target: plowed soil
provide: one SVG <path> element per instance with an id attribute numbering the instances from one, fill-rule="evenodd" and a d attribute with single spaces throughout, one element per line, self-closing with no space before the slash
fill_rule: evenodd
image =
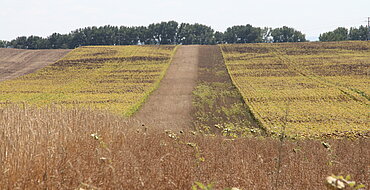
<path id="1" fill-rule="evenodd" d="M 0 81 L 8 80 L 27 74 L 34 72 L 39 69 L 44 67 L 49 64 L 53 63 L 67 54 L 70 50 L 25 50 L 5 48 L 0 48 Z"/>
<path id="2" fill-rule="evenodd" d="M 198 74 L 199 50 L 200 46 L 180 46 L 176 53 L 170 66 L 167 71 L 166 75 L 162 80 L 158 89 L 149 97 L 147 101 L 140 110 L 133 118 L 143 123 L 142 124 L 164 129 L 185 129 L 191 127 L 192 118 L 190 114 L 192 107 L 192 92 L 196 84 Z"/>

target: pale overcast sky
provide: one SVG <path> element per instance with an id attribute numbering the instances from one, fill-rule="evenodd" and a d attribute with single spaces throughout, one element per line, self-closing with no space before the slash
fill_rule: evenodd
<path id="1" fill-rule="evenodd" d="M 349 27 L 354 26 L 366 25 L 366 17 L 370 16 L 370 0 L 129 0 L 45 0 L 0 0 L 0 40 L 10 40 L 20 36 L 36 35 L 45 37 L 55 32 L 66 33 L 78 28 L 89 26 L 116 25 L 136 26 L 165 21 L 174 20 L 178 22 L 199 23 L 207 25 L 218 31 L 224 31 L 228 26 L 249 24 L 262 27 L 266 26 L 273 27 L 290 26 L 305 33 L 307 38 L 312 40 L 317 38 L 319 34 L 334 29 L 339 26 Z"/>

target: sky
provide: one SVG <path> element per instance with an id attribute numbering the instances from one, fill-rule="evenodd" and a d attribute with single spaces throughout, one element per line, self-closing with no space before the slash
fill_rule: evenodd
<path id="1" fill-rule="evenodd" d="M 55 32 L 65 34 L 75 29 L 90 26 L 102 26 L 106 25 L 123 26 L 146 26 L 152 23 L 174 20 L 178 22 L 199 23 L 210 26 L 217 31 L 225 31 L 229 26 L 249 24 L 260 27 L 277 27 L 288 26 L 305 33 L 308 40 L 317 40 L 320 33 L 333 30 L 338 27 L 356 27 L 367 24 L 366 20 L 370 15 L 370 0 L 246 0 L 129 0 L 24 0 L 0 0 L 0 40 L 11 40 L 19 36 L 27 36 L 34 35 L 46 37 Z"/>

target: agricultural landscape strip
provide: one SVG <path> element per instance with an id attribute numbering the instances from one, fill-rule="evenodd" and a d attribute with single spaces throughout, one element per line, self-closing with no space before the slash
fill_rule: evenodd
<path id="1" fill-rule="evenodd" d="M 3 106 L 9 103 L 23 103 L 40 106 L 55 104 L 70 107 L 88 107 L 96 109 L 107 110 L 120 115 L 128 116 L 134 113 L 144 102 L 151 92 L 157 88 L 169 65 L 176 48 L 176 46 L 88 46 L 78 48 L 72 51 L 62 59 L 34 73 L 11 80 L 0 83 L 0 104 Z"/>
<path id="2" fill-rule="evenodd" d="M 369 56 L 367 44 L 352 42 L 348 43 L 256 44 L 228 45 L 222 46 L 223 57 L 218 46 L 178 46 L 136 46 L 97 46 L 77 48 L 61 60 L 34 73 L 0 83 L 0 187 L 6 189 L 191 189 L 195 184 L 214 185 L 216 189 L 234 188 L 243 189 L 325 189 L 325 178 L 331 175 L 349 175 L 359 184 L 369 185 L 369 146 L 368 129 L 363 123 L 368 110 L 369 80 L 368 70 Z M 366 138 L 322 139 L 292 139 L 261 137 L 265 133 L 280 135 L 282 126 L 286 126 L 287 135 L 294 137 L 308 136 L 333 137 L 341 136 Z M 134 128 L 132 120 L 121 116 L 131 115 L 136 109 L 140 110 L 130 117 L 138 120 L 139 126 Z M 331 121 L 335 129 L 330 129 L 331 125 L 322 124 Z M 194 124 L 197 131 L 188 130 Z M 346 116 L 344 110 L 352 111 Z M 340 125 L 342 121 L 351 126 Z"/>
<path id="3" fill-rule="evenodd" d="M 227 67 L 234 82 L 241 92 L 246 102 L 257 119 L 268 129 L 271 134 L 280 134 L 283 128 L 287 134 L 294 137 L 311 136 L 369 136 L 369 107 L 370 79 L 369 75 L 370 65 L 370 42 L 333 42 L 331 43 L 297 43 L 263 44 L 223 45 L 221 46 Z"/>
<path id="4" fill-rule="evenodd" d="M 161 129 L 170 129 L 174 130 L 189 129 L 192 119 L 190 115 L 192 107 L 192 92 L 196 84 L 199 58 L 199 50 L 200 46 L 194 45 L 196 46 L 180 46 L 173 58 L 170 66 L 158 89 L 149 97 L 147 101 L 134 117 L 134 119 L 140 121 L 142 124 Z"/>
<path id="5" fill-rule="evenodd" d="M 192 113 L 193 117 L 193 123 L 196 130 L 208 134 L 220 134 L 225 136 L 238 137 L 242 136 L 259 135 L 265 134 L 264 130 L 255 119 L 244 102 L 238 89 L 233 84 L 227 71 L 219 46 L 201 46 L 199 49 L 199 64 L 197 85 L 193 92 L 193 109 Z"/>

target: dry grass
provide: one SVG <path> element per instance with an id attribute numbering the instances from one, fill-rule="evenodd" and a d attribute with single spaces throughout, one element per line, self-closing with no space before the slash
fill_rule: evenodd
<path id="1" fill-rule="evenodd" d="M 66 110 L 54 107 L 39 109 L 37 108 L 11 106 L 0 110 L 0 189 L 75 189 L 79 188 L 88 189 L 190 189 L 192 184 L 196 181 L 207 183 L 215 182 L 218 189 L 228 187 L 238 187 L 244 189 L 274 189 L 277 175 L 276 170 L 277 150 L 280 142 L 276 139 L 262 138 L 243 138 L 232 140 L 221 137 L 194 135 L 188 132 L 177 134 L 177 138 L 170 138 L 168 133 L 161 131 L 156 131 L 155 126 L 148 126 L 138 129 L 129 127 L 133 121 L 126 121 L 121 118 L 107 113 L 84 110 Z M 332 174 L 350 174 L 355 181 L 363 183 L 369 186 L 369 167 L 370 143 L 369 139 L 357 139 L 355 140 L 328 140 L 332 147 L 330 151 L 322 146 L 320 141 L 314 140 L 286 141 L 283 147 L 281 170 L 277 189 L 323 189 L 325 177 Z M 327 165 L 331 159 L 333 165 Z M 94 138 L 91 134 L 98 134 Z"/>

